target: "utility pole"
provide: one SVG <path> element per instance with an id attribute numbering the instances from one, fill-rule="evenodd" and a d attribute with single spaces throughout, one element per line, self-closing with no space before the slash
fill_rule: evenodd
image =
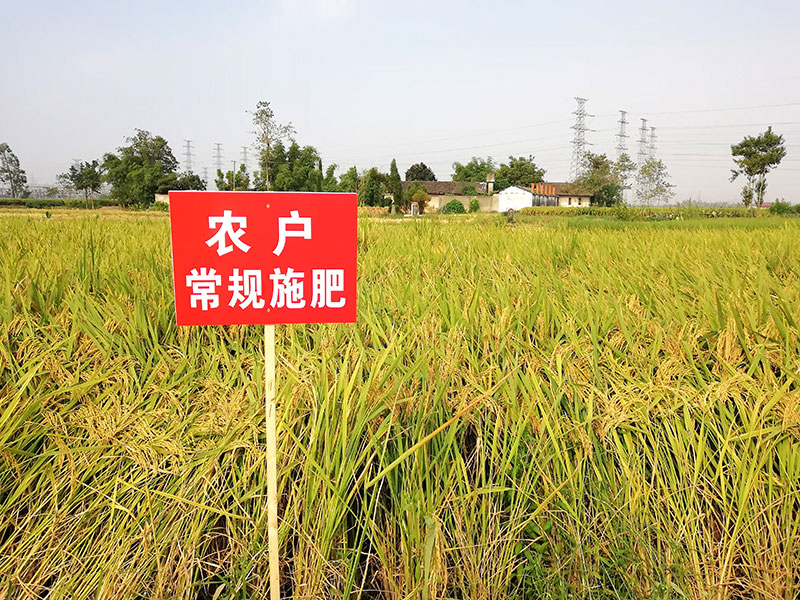
<path id="1" fill-rule="evenodd" d="M 188 140 L 184 140 L 185 144 L 184 157 L 184 168 L 187 173 L 191 173 L 193 169 L 192 162 L 192 155 L 193 157 L 192 148 L 192 140 L 186 139 Z"/>
<path id="2" fill-rule="evenodd" d="M 623 110 L 619 110 L 620 115 L 619 124 L 619 131 L 616 135 L 617 139 L 617 144 L 616 148 L 617 154 L 617 160 L 619 160 L 623 154 L 627 154 L 626 140 L 629 136 L 626 132 L 626 126 L 628 122 L 626 118 L 627 112 Z"/>
<path id="3" fill-rule="evenodd" d="M 577 108 L 572 114 L 576 115 L 576 123 L 570 128 L 574 130 L 574 134 L 572 142 L 573 146 L 573 154 L 570 169 L 570 180 L 573 181 L 582 175 L 585 170 L 585 159 L 586 147 L 588 143 L 585 138 L 586 131 L 592 131 L 586 127 L 586 118 L 595 116 L 586 112 L 585 106 L 587 99 L 579 97 L 575 97 L 577 104 Z"/>

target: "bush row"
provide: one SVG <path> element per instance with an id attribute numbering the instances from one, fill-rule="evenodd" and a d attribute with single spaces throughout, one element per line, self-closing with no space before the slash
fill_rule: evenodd
<path id="1" fill-rule="evenodd" d="M 525 207 L 518 212 L 522 215 L 545 216 L 605 216 L 625 220 L 673 220 L 693 218 L 716 218 L 725 217 L 730 218 L 763 216 L 767 214 L 767 210 L 749 209 L 742 207 L 649 207 L 627 206 L 622 205 L 614 207 L 591 206 L 587 207 Z M 797 208 L 786 204 L 792 210 L 777 210 L 769 209 L 769 214 L 788 214 Z"/>
<path id="2" fill-rule="evenodd" d="M 31 208 L 47 208 L 56 207 L 79 208 L 87 208 L 86 201 L 82 199 L 70 199 L 48 198 L 44 199 L 26 198 L 0 198 L 0 206 L 15 206 Z M 115 206 L 118 203 L 107 198 L 93 199 L 94 207 Z"/>

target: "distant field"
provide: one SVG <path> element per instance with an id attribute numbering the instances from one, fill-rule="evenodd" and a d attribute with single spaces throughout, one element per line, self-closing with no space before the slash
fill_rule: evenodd
<path id="1" fill-rule="evenodd" d="M 355 325 L 278 326 L 280 530 L 284 596 L 299 598 L 529 598 L 712 598 L 795 599 L 800 592 L 800 220 L 774 218 L 631 222 L 603 217 L 523 216 L 513 228 L 498 214 L 452 218 L 362 219 L 359 224 L 359 322 Z M 106 208 L 98 212 L 0 210 L 0 598 L 99 599 L 240 599 L 265 597 L 268 584 L 262 337 L 259 327 L 176 328 L 173 304 L 168 221 L 163 214 L 130 213 Z"/>

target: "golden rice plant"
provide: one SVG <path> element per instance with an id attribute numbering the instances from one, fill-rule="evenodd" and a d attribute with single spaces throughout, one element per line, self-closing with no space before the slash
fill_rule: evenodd
<path id="1" fill-rule="evenodd" d="M 278 327 L 280 537 L 284 596 L 311 599 L 696 598 L 795 599 L 800 591 L 800 230 L 794 222 L 776 219 L 627 223 L 550 218 L 508 228 L 501 219 L 360 220 L 359 229 L 359 323 Z M 177 328 L 174 324 L 168 224 L 160 215 L 79 216 L 56 211 L 52 220 L 30 213 L 0 219 L 0 599 L 251 599 L 268 595 L 262 333 L 258 327 Z"/>

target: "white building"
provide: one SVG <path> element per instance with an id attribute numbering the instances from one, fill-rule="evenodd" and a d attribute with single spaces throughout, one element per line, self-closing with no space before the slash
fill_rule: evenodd
<path id="1" fill-rule="evenodd" d="M 503 213 L 511 209 L 517 211 L 523 208 L 533 206 L 533 195 L 531 191 L 515 186 L 511 186 L 497 193 L 498 199 L 498 212 Z"/>

